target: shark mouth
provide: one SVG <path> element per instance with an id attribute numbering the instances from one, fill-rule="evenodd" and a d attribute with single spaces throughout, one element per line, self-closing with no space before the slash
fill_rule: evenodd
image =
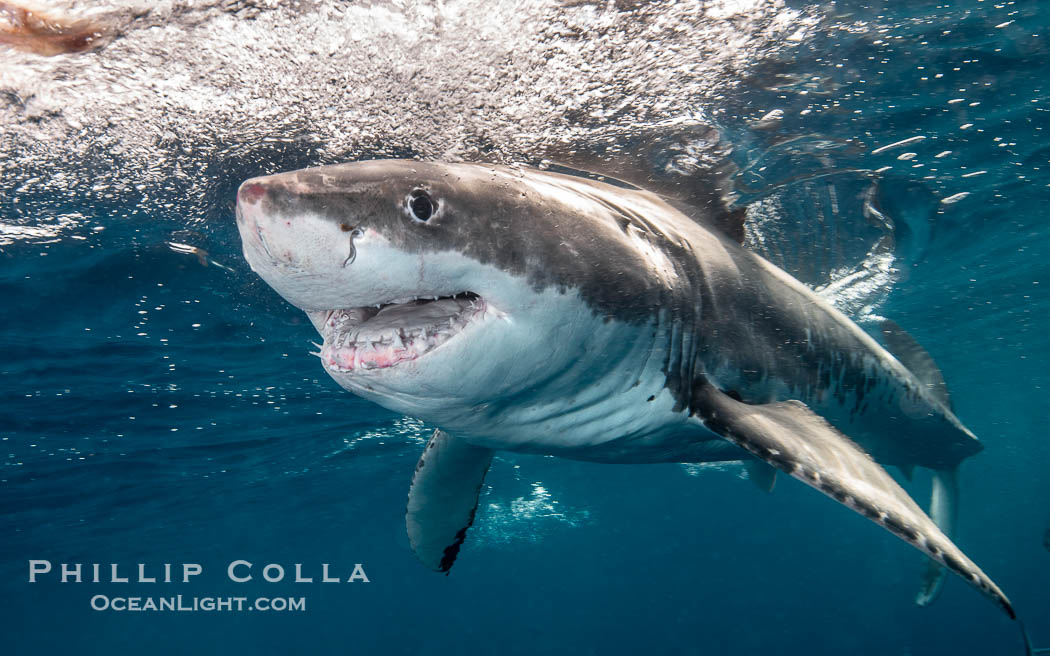
<path id="1" fill-rule="evenodd" d="M 415 360 L 448 342 L 485 314 L 487 307 L 481 296 L 471 292 L 462 292 L 451 296 L 417 297 L 396 300 L 374 306 L 335 310 L 328 312 L 321 331 L 325 340 L 319 354 L 324 366 L 330 371 L 340 373 L 389 368 L 403 362 Z"/>

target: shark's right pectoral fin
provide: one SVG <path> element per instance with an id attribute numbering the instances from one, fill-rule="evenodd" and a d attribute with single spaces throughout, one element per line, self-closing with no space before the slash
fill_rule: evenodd
<path id="1" fill-rule="evenodd" d="M 406 527 L 412 549 L 423 564 L 437 571 L 448 573 L 466 536 L 466 531 L 473 523 L 480 491 L 493 455 L 491 450 L 471 445 L 440 430 L 436 430 L 418 461 L 409 494 L 406 513 Z"/>
<path id="2" fill-rule="evenodd" d="M 994 583 L 969 559 L 951 541 L 894 480 L 890 475 L 858 446 L 801 402 L 789 401 L 760 405 L 752 405 L 737 401 L 710 385 L 702 385 L 696 390 L 691 410 L 707 428 L 759 458 L 874 521 L 954 572 L 995 601 L 1014 619 L 1015 615 L 1009 601 Z"/>

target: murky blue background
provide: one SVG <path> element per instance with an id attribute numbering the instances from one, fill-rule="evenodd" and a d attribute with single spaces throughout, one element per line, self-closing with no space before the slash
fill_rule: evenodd
<path id="1" fill-rule="evenodd" d="M 449 578 L 427 571 L 414 560 L 404 534 L 404 503 L 413 467 L 429 430 L 340 391 L 306 352 L 314 333 L 307 320 L 251 275 L 242 259 L 231 212 L 234 189 L 246 177 L 318 163 L 309 150 L 289 147 L 232 162 L 212 183 L 208 214 L 183 231 L 179 217 L 113 204 L 33 199 L 40 218 L 78 212 L 89 220 L 54 236 L 14 235 L 0 246 L 0 612 L 5 653 L 468 653 L 1021 654 L 1016 626 L 973 590 L 952 577 L 933 608 L 913 606 L 922 558 L 893 536 L 784 476 L 770 495 L 757 491 L 734 465 L 700 471 L 679 466 L 607 466 L 502 454 L 486 479 L 476 524 Z M 1050 50 L 1046 41 L 1050 9 L 1034 2 L 838 3 L 803 41 L 754 66 L 718 103 L 698 107 L 724 132 L 746 201 L 776 198 L 781 226 L 808 226 L 836 188 L 837 222 L 864 221 L 854 176 L 813 178 L 823 170 L 880 170 L 881 207 L 898 222 L 897 274 L 877 311 L 906 327 L 936 357 L 948 381 L 958 414 L 987 447 L 962 468 L 963 504 L 957 542 L 1009 595 L 1037 645 L 1050 643 L 1050 555 L 1041 544 L 1050 516 L 1050 443 L 1046 438 L 1050 307 Z M 91 595 L 178 595 L 305 596 L 306 613 L 102 613 L 89 609 Z M 201 563 L 205 573 L 188 584 L 28 584 L 27 560 L 76 563 Z M 262 564 L 302 564 L 316 576 L 323 561 L 345 577 L 361 562 L 370 584 L 266 583 L 258 580 Z M 8 188 L 0 201 L 0 221 L 25 227 L 17 190 Z M 235 586 L 224 570 L 235 558 L 256 562 L 256 581 Z M 925 502 L 929 480 L 920 474 L 908 489 Z M 876 153 L 872 151 L 915 135 L 926 139 Z M 819 242 L 801 259 L 821 258 Z M 198 257 L 179 244 L 207 249 Z"/>

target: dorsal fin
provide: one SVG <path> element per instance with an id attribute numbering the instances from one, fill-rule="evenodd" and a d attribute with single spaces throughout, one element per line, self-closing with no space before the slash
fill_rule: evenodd
<path id="1" fill-rule="evenodd" d="M 950 398 L 946 383 L 942 373 L 929 353 L 910 335 L 897 324 L 891 320 L 884 320 L 880 326 L 884 344 L 890 352 L 895 357 L 925 385 L 928 391 L 946 407 L 952 409 Z"/>
<path id="2" fill-rule="evenodd" d="M 738 169 L 728 158 L 730 149 L 721 143 L 719 132 L 709 125 L 669 123 L 652 127 L 628 140 L 621 135 L 614 143 L 597 142 L 580 145 L 558 144 L 547 147 L 543 156 L 558 168 L 588 173 L 622 182 L 656 194 L 694 220 L 719 229 L 739 243 L 743 243 L 745 209 L 733 206 L 736 196 L 732 190 L 731 177 Z M 635 147 L 621 147 L 624 140 L 642 144 Z"/>

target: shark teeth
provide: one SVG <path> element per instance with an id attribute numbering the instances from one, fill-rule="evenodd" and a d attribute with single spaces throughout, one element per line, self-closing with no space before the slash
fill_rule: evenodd
<path id="1" fill-rule="evenodd" d="M 324 366 L 331 371 L 342 373 L 389 368 L 402 362 L 415 360 L 447 342 L 489 311 L 486 302 L 475 294 L 466 292 L 446 297 L 411 297 L 384 304 L 329 312 L 322 331 L 325 339 L 320 354 Z"/>

